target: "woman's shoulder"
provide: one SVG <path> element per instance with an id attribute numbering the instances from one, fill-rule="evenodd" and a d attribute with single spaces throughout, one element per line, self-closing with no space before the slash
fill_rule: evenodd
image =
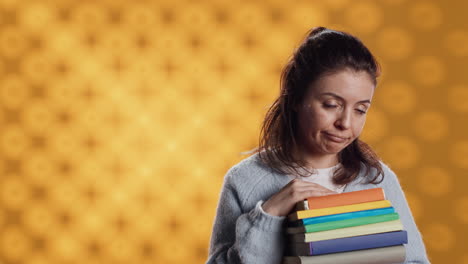
<path id="1" fill-rule="evenodd" d="M 259 157 L 259 153 L 255 153 L 240 161 L 236 164 L 231 167 L 226 174 L 225 181 L 229 183 L 232 187 L 247 186 L 257 186 L 261 183 L 271 182 L 278 181 L 279 174 L 263 163 Z"/>
<path id="2" fill-rule="evenodd" d="M 272 173 L 271 171 L 260 159 L 258 153 L 254 153 L 238 162 L 238 163 L 233 165 L 228 171 L 227 175 L 228 177 L 245 178 L 252 178 L 252 176 L 259 176 Z"/>
<path id="3" fill-rule="evenodd" d="M 398 181 L 398 179 L 395 172 L 390 168 L 390 165 L 380 160 L 379 162 L 381 166 L 383 173 L 383 179 L 382 183 L 384 183 Z"/>

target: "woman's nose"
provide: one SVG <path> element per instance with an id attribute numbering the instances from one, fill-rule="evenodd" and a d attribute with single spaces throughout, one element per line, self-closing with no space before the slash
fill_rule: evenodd
<path id="1" fill-rule="evenodd" d="M 350 128 L 351 124 L 351 111 L 347 110 L 343 110 L 342 112 L 338 114 L 337 119 L 335 123 L 335 125 L 344 130 Z"/>

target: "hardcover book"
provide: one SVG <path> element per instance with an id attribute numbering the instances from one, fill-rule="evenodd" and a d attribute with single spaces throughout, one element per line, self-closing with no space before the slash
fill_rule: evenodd
<path id="1" fill-rule="evenodd" d="M 369 249 L 330 254 L 315 256 L 288 256 L 283 258 L 282 264 L 356 264 L 379 264 L 402 263 L 406 260 L 406 249 L 402 244 L 397 246 Z"/>

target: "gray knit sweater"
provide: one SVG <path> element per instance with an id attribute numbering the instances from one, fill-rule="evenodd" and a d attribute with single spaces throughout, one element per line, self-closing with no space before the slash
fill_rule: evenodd
<path id="1" fill-rule="evenodd" d="M 285 240 L 283 230 L 283 224 L 286 217 L 271 216 L 263 211 L 261 205 L 291 180 L 285 175 L 279 174 L 259 161 L 258 154 L 254 154 L 235 165 L 226 173 L 218 205 L 212 233 L 207 263 L 280 264 L 285 246 Z M 379 184 L 368 184 L 363 176 L 365 172 L 364 168 L 355 180 L 347 185 L 343 192 L 348 192 L 379 187 L 384 189 L 386 197 L 392 204 L 396 211 L 400 216 L 403 226 L 408 235 L 408 244 L 405 245 L 407 254 L 405 263 L 429 263 L 421 235 L 416 225 L 399 182 L 394 172 L 385 164 L 381 162 L 384 172 L 384 180 Z M 376 171 L 371 169 L 371 176 L 375 175 Z"/>

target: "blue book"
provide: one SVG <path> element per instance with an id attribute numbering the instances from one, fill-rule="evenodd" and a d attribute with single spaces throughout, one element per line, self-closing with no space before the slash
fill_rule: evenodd
<path id="1" fill-rule="evenodd" d="M 367 235 L 325 240 L 305 243 L 291 243 L 289 247 L 289 254 L 293 256 L 312 256 L 319 255 L 342 252 L 376 248 L 400 245 L 408 243 L 407 233 L 405 230 L 399 231 L 382 233 Z"/>
<path id="2" fill-rule="evenodd" d="M 296 221 L 288 222 L 288 227 L 296 227 L 313 224 L 350 219 L 369 216 L 383 215 L 384 214 L 395 213 L 395 209 L 392 207 L 383 208 L 367 210 L 345 213 L 330 215 L 301 219 Z"/>

